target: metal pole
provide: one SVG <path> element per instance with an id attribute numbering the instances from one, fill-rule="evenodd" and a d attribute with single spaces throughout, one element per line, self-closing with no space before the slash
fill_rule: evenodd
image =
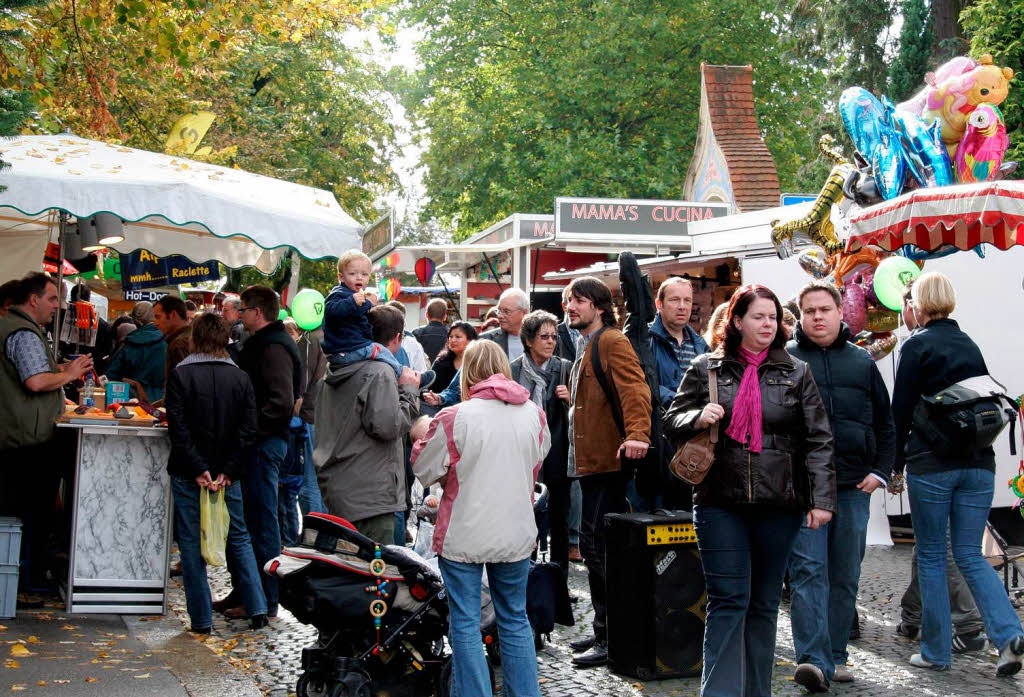
<path id="1" fill-rule="evenodd" d="M 491 271 L 494 277 L 495 281 L 499 288 L 499 292 L 503 292 L 504 289 L 501 283 L 497 272 L 493 264 L 487 254 L 482 252 L 483 257 Z"/>
<path id="2" fill-rule="evenodd" d="M 61 307 L 64 303 L 63 282 L 63 270 L 64 262 L 65 242 L 68 214 L 64 211 L 59 211 L 59 218 L 58 226 L 59 234 L 59 255 L 57 276 L 58 308 L 54 320 L 53 353 L 54 361 L 60 363 L 59 348 L 59 344 L 61 329 Z"/>
<path id="3" fill-rule="evenodd" d="M 456 312 L 457 317 L 460 321 L 462 319 L 459 304 L 455 299 L 447 286 L 442 274 L 439 271 L 437 274 L 438 279 L 440 280 L 449 299 L 451 301 Z"/>

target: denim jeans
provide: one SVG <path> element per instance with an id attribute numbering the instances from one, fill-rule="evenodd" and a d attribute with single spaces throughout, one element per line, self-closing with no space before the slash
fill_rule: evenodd
<path id="1" fill-rule="evenodd" d="M 196 629 L 212 627 L 211 595 L 206 573 L 206 564 L 201 554 L 200 507 L 200 489 L 194 480 L 173 476 L 170 481 L 174 503 L 174 514 L 180 552 L 187 607 L 192 627 Z M 243 513 L 241 485 L 237 481 L 223 491 L 230 518 L 226 549 L 226 553 L 236 574 L 236 590 L 249 617 L 267 612 L 267 606 Z"/>
<path id="2" fill-rule="evenodd" d="M 570 486 L 570 493 L 567 526 L 568 524 L 568 536 L 570 546 L 579 546 L 580 542 L 580 533 L 582 510 L 582 491 L 579 479 L 572 479 Z"/>
<path id="3" fill-rule="evenodd" d="M 246 524 L 250 534 L 257 566 L 261 571 L 267 562 L 280 554 L 282 548 L 278 514 L 278 493 L 280 473 L 287 456 L 287 440 L 283 437 L 270 437 L 256 444 L 250 466 L 242 481 Z M 278 604 L 277 578 L 261 572 L 260 576 L 269 612 L 276 613 Z M 232 567 L 233 585 L 239 571 Z"/>
<path id="4" fill-rule="evenodd" d="M 622 471 L 588 475 L 581 478 L 582 499 L 581 534 L 581 550 L 588 573 L 588 579 L 594 613 L 593 625 L 595 637 L 602 642 L 607 641 L 607 601 L 606 556 L 604 516 L 609 513 L 620 513 L 626 511 L 626 476 Z"/>
<path id="5" fill-rule="evenodd" d="M 1001 651 L 1013 638 L 1024 634 L 1020 621 L 996 572 L 982 555 L 981 544 L 994 492 L 994 473 L 983 469 L 972 468 L 908 476 L 912 519 L 917 543 L 918 576 L 922 602 L 921 651 L 923 658 L 935 664 L 947 666 L 951 663 L 951 621 L 946 573 L 946 533 L 948 527 L 954 560 L 970 589 L 981 614 L 989 640 Z"/>
<path id="6" fill-rule="evenodd" d="M 490 591 L 497 621 L 502 660 L 503 693 L 505 697 L 539 697 L 540 693 L 537 672 L 537 662 L 532 631 L 526 612 L 526 593 L 530 559 L 516 562 L 486 564 Z M 453 652 L 453 697 L 473 697 L 492 694 L 488 670 L 481 637 L 481 596 L 483 564 L 456 562 L 440 557 L 439 566 L 449 596 L 450 622 L 449 638 Z"/>
<path id="7" fill-rule="evenodd" d="M 804 516 L 797 512 L 758 506 L 739 506 L 728 508 L 695 505 L 693 515 L 707 588 L 708 602 L 703 651 L 704 660 L 700 697 L 770 697 L 778 612 L 783 580 L 789 556 Z"/>
<path id="8" fill-rule="evenodd" d="M 378 343 L 371 343 L 364 347 L 349 352 L 332 354 L 327 357 L 330 364 L 338 365 L 348 365 L 365 360 L 376 360 L 384 362 L 391 366 L 395 371 L 397 376 L 401 377 L 403 366 L 388 348 Z"/>
<path id="9" fill-rule="evenodd" d="M 829 681 L 833 680 L 835 666 L 844 666 L 848 660 L 847 645 L 855 614 L 861 563 L 864 554 L 871 496 L 857 489 L 838 490 L 837 513 L 830 523 L 813 530 L 803 525 L 794 544 L 789 564 L 791 587 L 791 621 L 797 663 L 810 663 L 821 669 Z"/>
<path id="10" fill-rule="evenodd" d="M 298 494 L 288 487 L 280 486 L 278 494 L 278 516 L 280 527 L 282 547 L 294 546 L 298 542 L 300 525 L 298 503 Z"/>
<path id="11" fill-rule="evenodd" d="M 319 489 L 316 470 L 313 460 L 313 452 L 315 441 L 315 427 L 313 423 L 306 423 L 307 433 L 303 484 L 298 496 L 299 507 L 303 516 L 312 512 L 325 513 L 326 509 Z"/>
<path id="12" fill-rule="evenodd" d="M 975 634 L 984 629 L 983 621 L 967 585 L 955 564 L 947 533 L 947 553 L 946 570 L 953 632 L 958 635 Z M 909 625 L 920 629 L 922 618 L 922 610 L 918 576 L 917 553 L 915 544 L 911 568 L 911 579 L 901 601 L 901 621 Z"/>

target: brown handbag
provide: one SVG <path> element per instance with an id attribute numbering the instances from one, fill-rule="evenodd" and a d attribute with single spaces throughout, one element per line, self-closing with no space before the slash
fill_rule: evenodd
<path id="1" fill-rule="evenodd" d="M 679 448 L 670 463 L 669 468 L 672 474 L 685 483 L 696 486 L 703 481 L 714 461 L 715 449 L 719 433 L 719 425 L 716 421 L 710 427 L 692 438 Z M 709 385 L 710 403 L 718 403 L 717 372 L 709 369 Z"/>

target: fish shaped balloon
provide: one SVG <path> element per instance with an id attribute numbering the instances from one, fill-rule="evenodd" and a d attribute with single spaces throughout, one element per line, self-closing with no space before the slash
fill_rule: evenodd
<path id="1" fill-rule="evenodd" d="M 798 255 L 798 262 L 801 268 L 815 279 L 824 279 L 831 271 L 826 254 L 821 248 L 810 248 L 801 251 Z"/>
<path id="2" fill-rule="evenodd" d="M 1005 123 L 1000 110 L 995 104 L 983 103 L 978 105 L 968 117 L 966 131 L 956 151 L 956 176 L 959 183 L 968 183 L 989 181 L 997 175 L 1009 144 Z"/>
<path id="3" fill-rule="evenodd" d="M 890 112 L 890 118 L 899 136 L 910 173 L 922 187 L 931 186 L 945 186 L 954 183 L 951 163 L 947 149 L 941 140 L 941 125 L 936 119 L 929 126 L 919 116 L 894 108 L 888 98 L 883 98 L 883 103 Z"/>
<path id="4" fill-rule="evenodd" d="M 891 122 L 890 114 L 878 99 L 862 87 L 850 87 L 841 94 L 839 105 L 839 110 L 845 126 L 856 148 L 871 166 L 877 187 L 885 200 L 897 197 L 902 191 L 907 169 L 907 161 L 897 133 Z"/>

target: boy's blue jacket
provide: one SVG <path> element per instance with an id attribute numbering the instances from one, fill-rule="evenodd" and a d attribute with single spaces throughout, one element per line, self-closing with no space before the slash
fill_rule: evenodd
<path id="1" fill-rule="evenodd" d="M 322 346 L 325 354 L 347 353 L 372 344 L 372 332 L 368 319 L 368 313 L 372 305 L 368 297 L 361 306 L 356 304 L 353 298 L 354 292 L 342 283 L 334 287 L 326 298 L 323 331 L 324 336 Z"/>

